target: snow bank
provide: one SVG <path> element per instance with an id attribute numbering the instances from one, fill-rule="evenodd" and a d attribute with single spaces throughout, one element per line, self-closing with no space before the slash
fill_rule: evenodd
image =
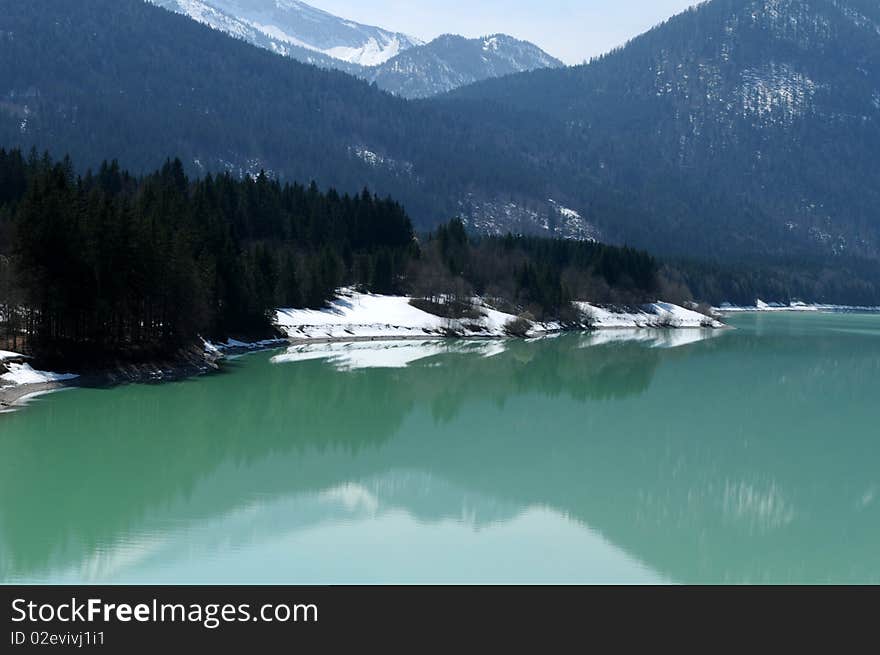
<path id="1" fill-rule="evenodd" d="M 278 309 L 275 322 L 291 339 L 305 341 L 321 340 L 326 341 L 397 339 L 414 339 L 447 336 L 451 334 L 463 337 L 505 337 L 505 325 L 518 318 L 475 302 L 481 317 L 473 319 L 446 319 L 421 310 L 411 305 L 408 297 L 365 294 L 343 289 L 327 308 L 319 310 Z M 635 311 L 617 311 L 584 303 L 575 303 L 587 324 L 597 329 L 618 328 L 721 328 L 723 324 L 700 313 L 667 303 L 658 302 L 644 306 Z M 526 336 L 540 336 L 562 331 L 565 327 L 557 323 L 533 323 Z"/>
<path id="2" fill-rule="evenodd" d="M 475 319 L 447 319 L 429 313 L 412 306 L 408 297 L 366 294 L 343 290 L 327 308 L 319 310 L 281 309 L 277 311 L 276 323 L 291 339 L 306 340 L 327 340 L 438 337 L 454 333 L 461 336 L 501 337 L 505 335 L 504 326 L 517 317 L 482 306 L 478 308 L 482 317 Z M 536 333 L 550 331 L 551 326 L 535 325 Z"/>
<path id="3" fill-rule="evenodd" d="M 0 376 L 0 380 L 15 385 L 38 384 L 71 380 L 80 376 L 73 374 L 62 374 L 35 370 L 28 364 L 20 364 L 10 363 L 5 365 L 8 370 L 8 372 Z"/>
<path id="4" fill-rule="evenodd" d="M 722 323 L 701 313 L 668 303 L 658 302 L 644 305 L 635 311 L 629 310 L 616 310 L 597 306 L 583 302 L 574 303 L 586 318 L 590 325 L 597 329 L 616 328 L 724 328 Z"/>
<path id="5" fill-rule="evenodd" d="M 25 356 L 15 352 L 7 351 L 0 350 L 0 363 L 8 360 L 15 359 L 26 359 Z"/>

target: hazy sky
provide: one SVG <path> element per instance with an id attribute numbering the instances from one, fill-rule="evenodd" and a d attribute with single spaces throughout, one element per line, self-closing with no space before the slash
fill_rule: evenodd
<path id="1" fill-rule="evenodd" d="M 696 0 L 305 0 L 310 4 L 345 18 L 402 32 L 427 40 L 444 33 L 455 33 L 470 37 L 476 37 L 491 33 L 501 32 L 534 42 L 551 54 L 570 64 L 580 63 L 591 56 L 601 54 L 694 4 Z"/>

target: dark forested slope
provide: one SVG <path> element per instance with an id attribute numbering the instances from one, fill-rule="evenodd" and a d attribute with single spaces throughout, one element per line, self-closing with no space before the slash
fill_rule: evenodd
<path id="1" fill-rule="evenodd" d="M 195 343 L 198 336 L 267 335 L 276 307 L 321 307 L 344 284 L 379 293 L 414 293 L 425 299 L 458 297 L 458 304 L 471 305 L 474 294 L 491 296 L 514 312 L 528 311 L 541 318 L 574 318 L 569 301 L 580 296 L 611 302 L 644 302 L 660 291 L 659 266 L 645 252 L 594 243 L 513 237 L 472 241 L 459 220 L 442 227 L 419 243 L 403 206 L 365 191 L 352 196 L 273 180 L 263 173 L 241 179 L 226 174 L 188 179 L 179 160 L 170 161 L 148 176 L 133 176 L 113 162 L 78 177 L 69 158 L 62 161 L 0 149 L 0 349 L 26 350 L 45 358 L 153 354 Z"/>
<path id="2" fill-rule="evenodd" d="M 270 180 L 265 174 L 239 179 L 226 174 L 190 181 L 179 160 L 170 161 L 155 172 L 141 178 L 126 173 L 115 163 L 104 163 L 95 174 L 75 175 L 72 162 L 0 151 L 0 343 L 46 356 L 165 350 L 194 342 L 196 336 L 268 335 L 274 308 L 281 306 L 322 306 L 340 285 L 356 282 L 378 292 L 398 291 L 410 257 L 417 251 L 412 226 L 402 207 L 390 199 L 380 199 L 366 192 L 351 196 Z"/>
<path id="3" fill-rule="evenodd" d="M 880 246 L 880 4 L 871 0 L 714 0 L 677 16 L 620 49 L 583 66 L 524 74 L 486 82 L 459 90 L 453 97 L 526 109 L 550 122 L 559 121 L 579 135 L 577 160 L 596 185 L 621 192 L 634 215 L 588 212 L 596 192 L 590 187 L 569 190 L 579 199 L 575 205 L 597 221 L 607 235 L 669 250 L 726 256 L 758 253 L 768 255 L 811 254 L 878 257 Z"/>
<path id="4" fill-rule="evenodd" d="M 365 185 L 401 199 L 422 224 L 439 223 L 457 211 L 458 201 L 469 189 L 527 189 L 535 183 L 533 160 L 522 153 L 521 136 L 441 108 L 406 103 L 342 72 L 322 70 L 260 49 L 139 0 L 39 0 L 32 2 L 0 1 L 0 144 L 70 153 L 81 166 L 97 166 L 103 159 L 120 158 L 137 171 L 152 170 L 168 157 L 179 157 L 190 172 L 258 172 L 261 168 L 286 179 L 311 180 L 355 192 Z"/>
<path id="5" fill-rule="evenodd" d="M 269 53 L 137 0 L 0 2 L 0 144 L 68 153 L 83 167 L 118 157 L 138 173 L 155 169 L 168 157 L 179 157 L 188 172 L 268 173 L 285 180 L 311 181 L 355 194 L 365 186 L 403 202 L 418 228 L 431 228 L 459 214 L 468 224 L 502 235 L 508 231 L 584 237 L 727 265 L 749 260 L 760 267 L 783 262 L 794 280 L 802 263 L 818 281 L 849 267 L 875 279 L 880 245 L 880 7 L 865 0 L 715 0 L 678 16 L 620 49 L 585 66 L 510 76 L 428 101 L 406 102 L 342 73 L 321 70 Z"/>

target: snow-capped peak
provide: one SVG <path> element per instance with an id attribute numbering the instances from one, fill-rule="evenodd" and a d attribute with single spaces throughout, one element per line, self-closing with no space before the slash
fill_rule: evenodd
<path id="1" fill-rule="evenodd" d="M 284 54 L 287 46 L 305 49 L 344 62 L 366 66 L 380 65 L 407 49 L 423 44 L 419 39 L 373 26 L 364 25 L 338 17 L 297 0 L 147 0 L 153 3 L 183 14 L 217 29 L 255 41 L 255 33 L 260 36 L 260 41 L 269 40 L 272 49 Z"/>
<path id="2" fill-rule="evenodd" d="M 559 67 L 563 64 L 533 44 L 502 34 L 492 34 L 473 39 L 451 34 L 443 35 L 426 44 L 412 37 L 380 28 L 368 26 L 334 16 L 297 0 L 146 0 L 277 54 L 325 68 L 341 70 L 375 83 L 382 89 L 403 97 L 420 98 L 447 92 L 462 86 L 490 78 L 538 69 Z"/>

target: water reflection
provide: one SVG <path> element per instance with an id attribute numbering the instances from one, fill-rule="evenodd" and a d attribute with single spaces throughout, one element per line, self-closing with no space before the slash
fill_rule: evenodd
<path id="1" fill-rule="evenodd" d="M 679 348 L 724 335 L 724 331 L 709 329 L 658 330 L 648 329 L 616 329 L 614 330 L 605 330 L 589 333 L 582 336 L 581 347 L 592 347 L 600 345 L 620 343 L 638 343 L 649 347 L 664 348 Z"/>
<path id="2" fill-rule="evenodd" d="M 418 361 L 437 356 L 456 353 L 474 356 L 490 357 L 505 352 L 507 345 L 506 340 L 472 340 L 468 341 L 424 340 L 411 340 L 365 341 L 345 343 L 319 343 L 294 345 L 271 359 L 273 363 L 295 363 L 316 360 L 326 361 L 339 371 L 350 371 L 369 368 L 404 368 Z"/>
<path id="3" fill-rule="evenodd" d="M 417 362 L 442 355 L 459 354 L 481 357 L 493 357 L 503 353 L 516 344 L 533 344 L 563 337 L 561 332 L 547 336 L 523 341 L 496 339 L 481 339 L 454 341 L 433 339 L 379 340 L 367 341 L 296 344 L 271 359 L 274 364 L 295 363 L 315 360 L 327 362 L 339 371 L 351 371 L 370 368 L 405 368 Z M 610 344 L 636 344 L 659 348 L 677 348 L 720 336 L 723 332 L 709 329 L 676 330 L 611 329 L 580 335 L 580 347 L 591 347 Z"/>
<path id="4" fill-rule="evenodd" d="M 874 396 L 880 377 L 880 339 L 859 333 L 872 325 L 834 317 L 794 326 L 787 317 L 738 317 L 739 329 L 675 348 L 658 347 L 658 339 L 606 342 L 578 334 L 533 342 L 411 343 L 382 366 L 375 349 L 316 349 L 330 356 L 290 360 L 288 353 L 254 355 L 234 363 L 230 373 L 182 384 L 78 391 L 44 399 L 0 422 L 0 580 L 179 582 L 455 582 L 482 581 L 878 582 L 880 570 L 875 554 L 880 546 L 880 446 L 876 439 Z"/>

